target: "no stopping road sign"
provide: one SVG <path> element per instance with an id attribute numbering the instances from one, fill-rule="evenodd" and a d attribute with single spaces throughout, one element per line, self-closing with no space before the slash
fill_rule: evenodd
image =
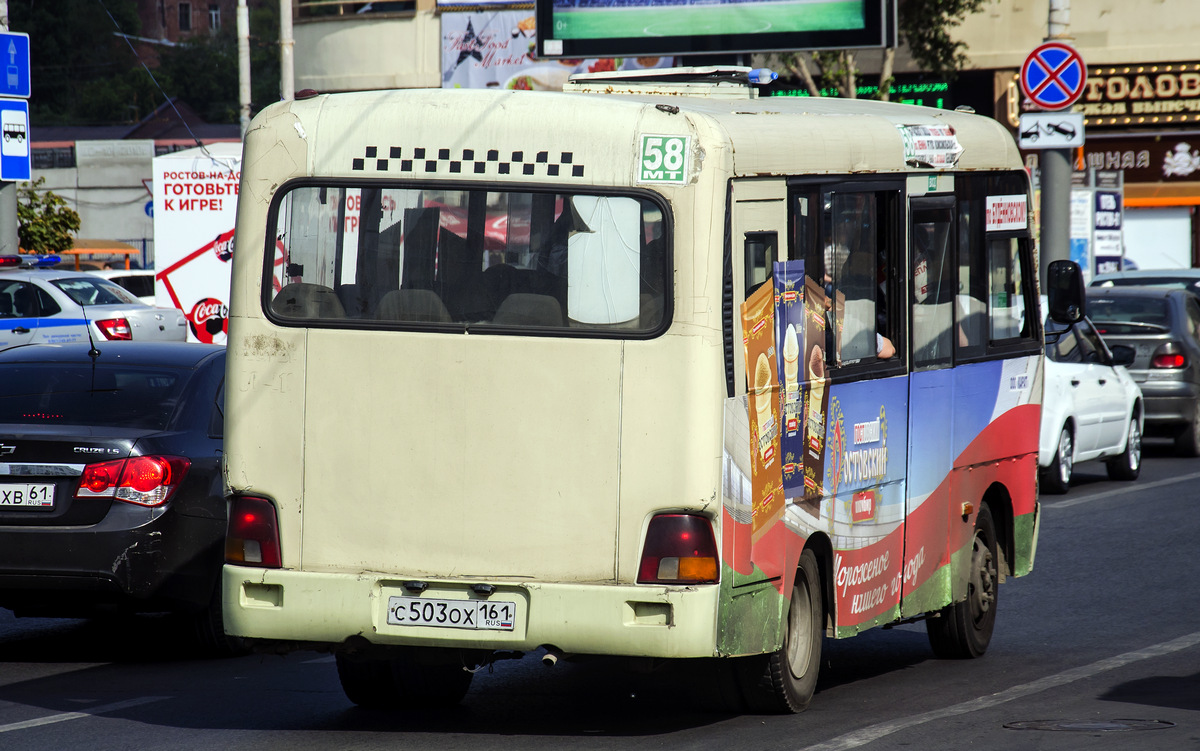
<path id="1" fill-rule="evenodd" d="M 1034 49 L 1023 64 L 1020 76 L 1020 85 L 1023 92 L 1033 103 L 1042 109 L 1051 111 L 1063 109 L 1072 105 L 1082 93 L 1087 75 L 1086 67 L 1079 53 L 1069 45 L 1059 42 L 1046 42 Z"/>

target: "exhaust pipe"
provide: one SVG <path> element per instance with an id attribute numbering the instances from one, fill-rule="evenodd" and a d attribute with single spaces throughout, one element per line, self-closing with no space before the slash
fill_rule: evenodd
<path id="1" fill-rule="evenodd" d="M 563 657 L 563 653 L 555 647 L 549 646 L 546 648 L 546 652 L 542 657 L 542 664 L 548 667 L 552 667 L 556 665 L 559 659 Z"/>

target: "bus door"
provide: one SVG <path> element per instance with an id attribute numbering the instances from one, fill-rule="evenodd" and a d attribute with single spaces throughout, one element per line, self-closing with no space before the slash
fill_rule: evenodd
<path id="1" fill-rule="evenodd" d="M 909 268 L 911 308 L 911 375 L 910 380 L 907 520 L 903 580 L 904 598 L 928 578 L 930 572 L 949 562 L 949 506 L 954 496 L 952 470 L 955 457 L 956 374 L 953 365 L 955 310 L 958 285 L 954 196 L 910 198 Z M 925 610 L 914 602 L 905 602 L 904 615 Z"/>
<path id="2" fill-rule="evenodd" d="M 905 519 L 905 459 L 908 428 L 908 386 L 904 356 L 906 337 L 902 303 L 905 277 L 902 271 L 903 225 L 902 184 L 898 181 L 847 181 L 823 185 L 811 197 L 819 208 L 819 240 L 814 254 L 804 260 L 812 296 L 821 300 L 826 316 L 824 351 L 825 384 L 813 376 L 808 394 L 810 410 L 821 412 L 824 423 L 824 448 L 815 474 L 820 501 L 818 524 L 832 537 L 834 573 L 834 603 L 838 635 L 849 635 L 898 616 Z"/>

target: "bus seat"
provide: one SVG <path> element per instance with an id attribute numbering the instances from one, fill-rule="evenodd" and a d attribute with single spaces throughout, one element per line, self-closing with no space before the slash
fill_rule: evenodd
<path id="1" fill-rule="evenodd" d="M 341 302 L 333 290 L 326 286 L 309 283 L 299 282 L 286 284 L 271 302 L 271 311 L 281 317 L 302 319 L 345 318 L 345 311 Z"/>
<path id="2" fill-rule="evenodd" d="M 446 307 L 436 293 L 430 290 L 414 289 L 401 289 L 385 293 L 376 310 L 376 319 L 424 322 L 448 322 L 452 320 Z"/>
<path id="3" fill-rule="evenodd" d="M 365 291 L 360 284 L 348 283 L 337 286 L 336 293 L 348 317 L 356 318 L 361 316 L 368 309 L 365 300 Z"/>
<path id="4" fill-rule="evenodd" d="M 506 297 L 500 305 L 492 321 L 495 324 L 527 326 L 556 327 L 564 327 L 564 319 L 562 307 L 556 298 L 551 296 L 527 293 L 514 293 Z"/>

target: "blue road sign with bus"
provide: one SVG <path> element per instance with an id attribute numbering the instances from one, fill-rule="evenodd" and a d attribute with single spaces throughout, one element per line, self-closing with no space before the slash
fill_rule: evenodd
<path id="1" fill-rule="evenodd" d="M 31 155 L 29 133 L 28 101 L 24 99 L 0 99 L 0 181 L 21 181 L 31 179 Z"/>
<path id="2" fill-rule="evenodd" d="M 31 95 L 30 66 L 30 40 L 28 34 L 17 32 L 0 32 L 0 97 L 29 98 Z"/>

